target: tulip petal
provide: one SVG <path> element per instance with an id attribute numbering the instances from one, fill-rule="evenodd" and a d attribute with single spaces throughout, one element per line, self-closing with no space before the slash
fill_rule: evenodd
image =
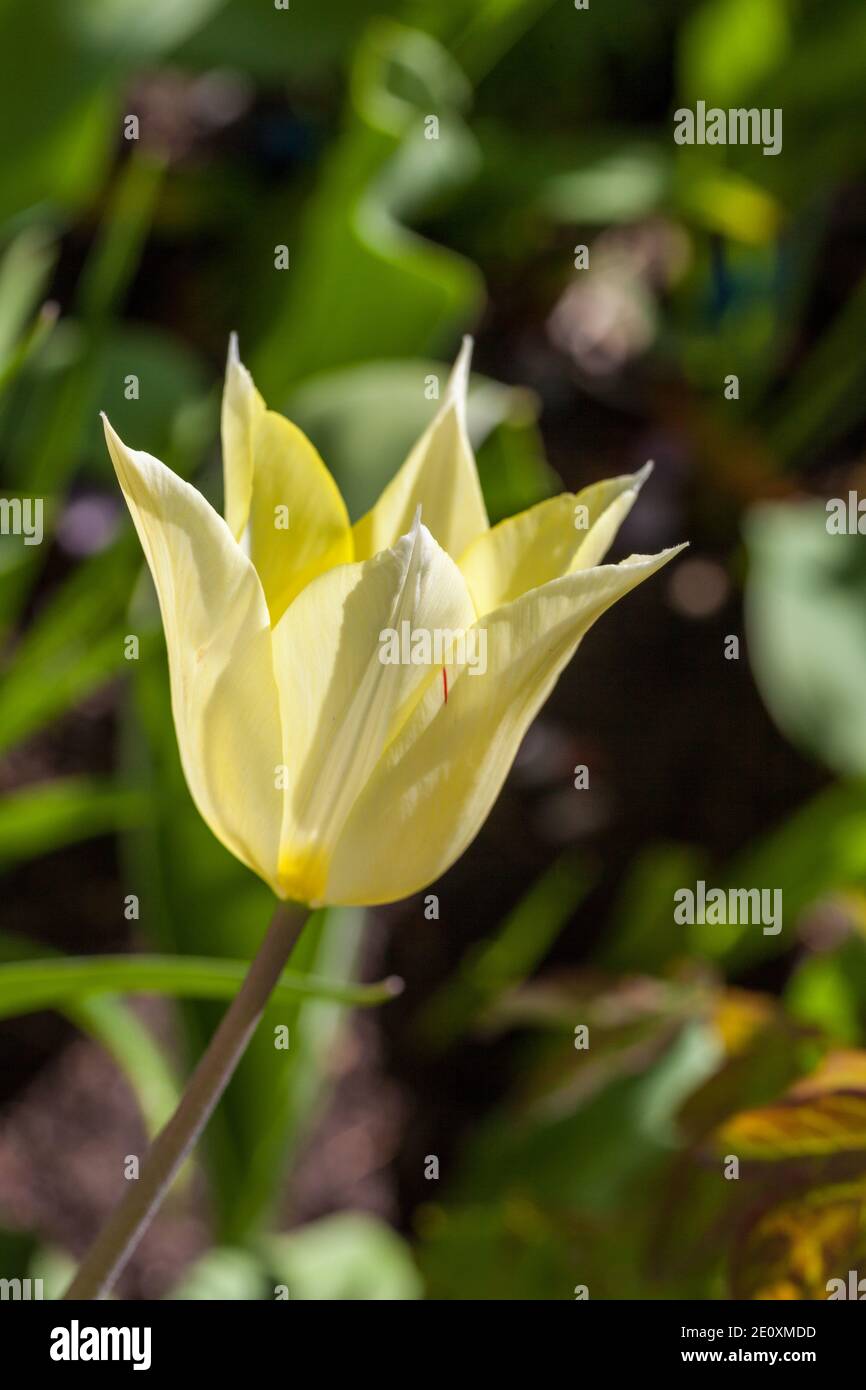
<path id="1" fill-rule="evenodd" d="M 266 408 L 249 372 L 239 359 L 237 334 L 232 333 L 230 337 L 221 409 L 221 430 L 223 461 L 225 519 L 236 540 L 240 541 L 248 524 L 253 486 L 253 422 Z"/>
<path id="2" fill-rule="evenodd" d="M 354 526 L 355 558 L 363 561 L 388 547 L 409 530 L 417 505 L 422 507 L 425 524 L 441 546 L 456 559 L 489 525 L 466 421 L 466 398 L 472 343 L 466 337 L 453 369 L 439 411 L 372 509 Z"/>
<path id="3" fill-rule="evenodd" d="M 248 372 L 238 358 L 236 338 L 231 337 L 222 412 L 226 519 L 237 540 L 247 530 L 249 554 L 264 587 L 272 623 L 276 624 L 294 597 L 319 573 L 353 559 L 353 544 L 348 514 L 339 489 L 315 448 L 301 431 L 282 416 L 267 409 Z"/>
<path id="4" fill-rule="evenodd" d="M 652 467 L 648 464 L 635 475 L 624 475 L 585 487 L 578 494 L 566 493 L 545 500 L 523 512 L 505 520 L 476 539 L 459 561 L 479 617 L 564 574 L 600 564 Z"/>
<path id="5" fill-rule="evenodd" d="M 151 455 L 128 448 L 104 418 L 108 448 L 154 580 L 164 625 L 170 670 L 172 707 L 184 774 L 199 812 L 220 841 L 265 880 L 275 884 L 283 794 L 276 789 L 275 771 L 282 755 L 278 697 L 274 677 L 269 615 L 262 588 L 252 564 L 235 541 L 227 525 L 199 492 Z"/>
<path id="6" fill-rule="evenodd" d="M 454 675 L 447 705 L 433 684 L 425 691 L 411 716 L 386 751 L 349 815 L 332 857 L 325 892 L 328 903 L 371 904 L 392 901 L 420 890 L 444 872 L 471 843 L 492 807 L 528 727 L 588 628 L 607 608 L 670 560 L 682 546 L 651 557 L 633 556 L 620 564 L 578 571 L 548 583 L 488 615 L 478 624 L 487 631 L 487 669 L 480 675 L 465 667 Z M 393 825 L 393 835 L 382 831 Z"/>
<path id="7" fill-rule="evenodd" d="M 384 633 L 401 634 L 406 623 L 413 634 L 458 632 L 472 627 L 476 615 L 459 569 L 417 519 L 410 533 L 371 560 L 344 566 L 319 577 L 300 594 L 274 630 L 274 657 L 281 705 L 289 783 L 282 834 L 281 879 L 285 894 L 316 904 L 322 900 L 330 854 L 348 815 L 387 745 L 394 738 L 427 688 L 441 674 L 432 640 L 428 659 L 415 663 L 385 661 Z M 388 840 L 389 814 L 377 832 Z"/>

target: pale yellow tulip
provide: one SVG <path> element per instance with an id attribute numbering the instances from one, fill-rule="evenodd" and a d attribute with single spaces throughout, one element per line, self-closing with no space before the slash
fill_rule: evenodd
<path id="1" fill-rule="evenodd" d="M 150 455 L 128 448 L 105 420 L 108 447 L 155 582 L 166 636 L 174 718 L 184 771 L 196 806 L 216 836 L 281 896 L 317 905 L 389 902 L 421 889 L 443 873 L 469 845 L 488 815 L 529 725 L 589 627 L 613 603 L 661 567 L 682 547 L 605 566 L 601 563 L 648 470 L 552 498 L 490 529 L 465 422 L 470 343 L 465 342 L 437 414 L 373 509 L 352 527 L 338 489 L 315 449 L 296 427 L 266 408 L 231 340 L 222 411 L 226 520 L 191 486 Z M 383 659 L 383 635 L 403 632 L 431 640 L 423 661 Z"/>

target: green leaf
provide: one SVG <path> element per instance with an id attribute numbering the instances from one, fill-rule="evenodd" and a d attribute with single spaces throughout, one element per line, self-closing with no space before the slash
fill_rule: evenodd
<path id="1" fill-rule="evenodd" d="M 0 197 L 0 223 L 37 203 L 76 208 L 92 193 L 108 159 L 113 140 L 108 126 L 112 107 L 110 88 L 121 79 L 76 39 L 68 17 L 69 7 L 41 6 L 29 12 L 14 0 L 2 0 L 0 7 L 0 50 L 4 55 L 5 80 L 0 91 L 0 161 L 5 172 Z"/>
<path id="2" fill-rule="evenodd" d="M 267 1296 L 267 1273 L 260 1258 L 247 1250 L 231 1247 L 218 1247 L 206 1252 L 188 1269 L 167 1296 L 172 1301 L 242 1301 L 261 1300 Z"/>
<path id="3" fill-rule="evenodd" d="M 57 1301 L 61 1300 L 77 1269 L 78 1263 L 69 1253 L 53 1245 L 40 1245 L 35 1251 L 30 1262 L 28 1272 L 32 1278 L 41 1278 L 43 1282 L 43 1290 L 44 1298 L 49 1301 Z M 116 1298 L 113 1293 L 107 1296 L 111 1299 Z"/>
<path id="4" fill-rule="evenodd" d="M 234 997 L 248 970 L 248 961 L 144 955 L 107 955 L 17 962 L 0 966 L 0 1018 L 62 1005 L 104 993 L 156 994 L 194 999 L 229 1000 Z M 374 985 L 354 985 L 288 970 L 280 978 L 273 995 L 274 1008 L 294 1005 L 297 1001 L 314 1000 L 342 1006 L 372 1006 L 392 1000 L 398 988 L 390 979 Z M 268 1041 L 273 1051 L 273 1037 Z"/>
<path id="5" fill-rule="evenodd" d="M 101 835 L 113 833 L 144 822 L 148 811 L 148 801 L 137 791 L 120 787 L 108 779 L 73 777 L 16 790 L 0 797 L 0 870 L 6 864 L 40 856 L 65 845 Z"/>
<path id="6" fill-rule="evenodd" d="M 800 962 L 785 989 L 785 1006 L 792 1018 L 820 1030 L 837 1043 L 856 1045 L 863 1041 L 864 1031 L 860 1015 L 866 1015 L 866 943 L 858 936 L 845 941 L 838 950 L 808 956 Z"/>
<path id="7" fill-rule="evenodd" d="M 521 392 L 522 400 L 481 443 L 477 452 L 478 471 L 491 525 L 531 507 L 552 493 L 561 491 L 561 480 L 546 461 L 543 443 L 537 426 L 534 406 L 530 404 L 526 394 Z"/>
<path id="8" fill-rule="evenodd" d="M 45 292 L 56 257 L 56 243 L 47 231 L 36 227 L 28 227 L 17 236 L 6 249 L 0 262 L 0 371 L 5 372 L 9 358 L 13 355 Z"/>
<path id="9" fill-rule="evenodd" d="M 458 1191 L 460 1197 L 477 1198 L 516 1189 L 541 1201 L 610 1211 L 617 1206 L 626 1183 L 648 1178 L 652 1165 L 660 1163 L 677 1137 L 676 1115 L 683 1102 L 717 1067 L 721 1049 L 714 1031 L 696 1019 L 672 1034 L 668 1046 L 658 1050 L 647 1070 L 639 1073 L 634 1069 L 597 1091 L 572 1096 L 570 1106 L 550 1109 L 543 1104 L 522 1111 L 512 1102 L 501 1108 L 473 1137 Z M 558 1047 L 573 1051 L 569 1040 L 564 1038 Z"/>
<path id="10" fill-rule="evenodd" d="M 703 98 L 709 105 L 730 106 L 749 105 L 746 99 L 759 83 L 778 68 L 787 57 L 790 45 L 788 6 L 785 0 L 705 0 L 682 26 L 680 42 L 680 90 L 687 104 Z"/>
<path id="11" fill-rule="evenodd" d="M 92 1037 L 103 1046 L 127 1078 L 140 1107 L 148 1134 L 154 1138 L 171 1117 L 180 1099 L 181 1089 L 175 1067 L 170 1063 L 161 1047 L 132 1009 L 121 1000 L 107 995 L 69 997 L 59 1001 L 60 1011 L 84 1033 Z"/>
<path id="12" fill-rule="evenodd" d="M 112 333 L 112 316 L 117 313 L 136 271 L 151 224 L 164 173 L 164 161 L 146 153 L 134 152 L 121 168 L 110 194 L 107 211 L 79 278 L 76 299 L 82 330 L 77 348 L 60 383 L 48 377 L 32 398 L 13 451 L 13 466 L 32 491 L 57 494 L 79 460 L 88 438 L 101 438 L 99 390 L 104 351 Z"/>
<path id="13" fill-rule="evenodd" d="M 144 1024 L 124 1001 L 107 995 L 98 996 L 70 996 L 57 1001 L 57 1007 L 81 1031 L 103 1045 L 127 1077 L 141 1110 L 148 1133 L 155 1135 L 174 1111 L 180 1095 L 180 1090 L 174 1070 Z M 0 933 L 0 960 L 21 962 L 27 966 L 64 962 L 55 952 L 15 934 Z M 39 961 L 29 959 L 38 955 Z"/>
<path id="14" fill-rule="evenodd" d="M 420 31 L 383 20 L 371 26 L 357 50 L 350 79 L 350 104 L 345 132 L 333 147 L 309 205 L 297 252 L 292 248 L 292 269 L 284 276 L 287 292 L 261 351 L 253 358 L 254 375 L 267 400 L 279 405 L 290 385 L 318 372 L 365 360 L 403 356 L 443 347 L 480 307 L 483 285 L 473 264 L 409 230 L 405 221 L 448 191 L 463 184 L 475 171 L 478 153 L 461 117 L 471 95 L 468 82 L 447 52 L 435 40 Z M 440 138 L 425 139 L 425 116 L 436 112 Z"/>
<path id="15" fill-rule="evenodd" d="M 115 63 L 124 56 L 137 67 L 173 48 L 191 35 L 221 7 L 225 0 L 188 0 L 180 7 L 173 0 L 152 0 L 144 8 L 135 0 L 100 0 L 99 4 L 79 3 L 70 6 L 70 17 L 82 40 L 109 55 Z"/>
<path id="16" fill-rule="evenodd" d="M 504 992 L 522 982 L 545 956 L 550 946 L 588 890 L 590 879 L 583 862 L 564 855 L 544 873 L 509 914 L 496 934 L 476 944 L 462 961 L 454 977 L 440 989 L 426 1007 L 420 1025 L 421 1034 L 429 1045 L 442 1048 L 456 1039 Z"/>
<path id="17" fill-rule="evenodd" d="M 819 505 L 767 506 L 754 509 L 748 516 L 745 531 L 750 563 L 746 600 L 747 629 L 752 669 L 770 713 L 790 740 L 840 773 L 866 774 L 866 553 L 860 535 L 828 534 L 826 511 Z"/>
<path id="18" fill-rule="evenodd" d="M 5 172 L 0 197 L 0 223 L 39 203 L 54 208 L 77 210 L 94 193 L 116 148 L 122 110 L 118 96 L 133 72 L 155 61 L 159 54 L 187 37 L 220 4 L 220 0 L 189 0 L 183 5 L 167 0 L 142 6 L 135 0 L 72 0 L 68 3 L 26 7 L 14 0 L 2 0 L 0 7 L 0 51 L 4 56 L 5 80 L 0 91 L 0 161 Z"/>
<path id="19" fill-rule="evenodd" d="M 328 0 L 327 6 L 293 3 L 289 12 L 276 9 L 275 5 L 250 5 L 248 0 L 224 0 L 209 21 L 190 38 L 179 53 L 180 66 L 190 71 L 220 70 L 230 67 L 267 88 L 290 82 L 296 84 L 325 83 L 342 70 L 370 19 L 395 5 L 392 0 Z"/>
<path id="20" fill-rule="evenodd" d="M 862 418 L 866 372 L 860 348 L 866 326 L 866 279 L 865 275 L 859 281 L 829 325 L 784 384 L 784 388 L 774 400 L 768 422 L 769 443 L 787 460 L 804 461 L 816 448 L 825 451 Z"/>
<path id="21" fill-rule="evenodd" d="M 144 447 L 185 477 L 190 471 L 190 457 L 178 450 L 175 438 L 178 420 L 197 405 L 207 402 L 205 374 L 197 354 L 168 333 L 148 326 L 125 324 L 108 330 L 94 360 L 94 371 L 97 381 L 93 396 L 99 410 L 104 410 L 120 435 L 136 447 Z M 86 436 L 82 446 L 83 457 L 95 474 L 113 490 L 117 487 L 100 426 Z M 125 394 L 127 374 L 134 374 L 138 379 L 140 395 L 137 399 L 127 399 Z"/>
<path id="22" fill-rule="evenodd" d="M 501 1106 L 472 1132 L 444 1208 L 425 1213 L 419 1257 L 435 1298 L 573 1299 L 575 1283 L 588 1284 L 593 1298 L 642 1298 L 658 1296 L 653 1282 L 655 1249 L 647 1253 L 657 1212 L 658 1185 L 666 1173 L 677 1138 L 676 1115 L 684 1099 L 716 1068 L 719 1048 L 711 1029 L 696 1021 L 681 1028 L 664 1049 L 656 1048 L 609 1084 L 581 1095 L 576 1089 L 567 1108 L 528 1107 L 512 1100 Z M 575 1055 L 567 1038 L 556 1039 L 558 1053 Z M 546 1050 L 541 1058 L 545 1076 L 550 1058 Z"/>
<path id="23" fill-rule="evenodd" d="M 576 1267 L 583 1283 L 588 1276 L 588 1241 L 578 1217 L 564 1220 L 560 1211 L 550 1211 L 523 1196 L 504 1201 L 451 1204 L 424 1213 L 418 1254 L 430 1301 L 571 1301 L 575 1298 Z M 592 1292 L 597 1295 L 600 1283 L 592 1277 Z"/>
<path id="24" fill-rule="evenodd" d="M 92 325 L 101 324 L 120 304 L 138 265 L 154 214 L 156 200 L 163 181 L 165 161 L 149 152 L 140 153 L 136 151 L 122 168 L 113 188 L 110 202 L 86 261 L 77 286 L 77 300 L 82 317 Z"/>
<path id="25" fill-rule="evenodd" d="M 374 1300 L 401 1301 L 419 1299 L 422 1294 L 421 1280 L 407 1244 L 385 1224 L 366 1214 L 349 1212 L 328 1217 L 284 1235 L 263 1239 L 259 1244 L 264 1259 L 273 1272 L 277 1282 L 287 1287 L 289 1298 L 311 1301 Z"/>
<path id="26" fill-rule="evenodd" d="M 782 932 L 765 936 L 759 924 L 697 925 L 686 929 L 688 950 L 722 962 L 729 971 L 739 971 L 793 947 L 800 915 L 824 895 L 866 886 L 866 787 L 861 783 L 835 785 L 818 795 L 769 832 L 746 847 L 726 868 L 720 882 L 723 888 L 746 885 L 770 887 L 781 891 L 784 915 Z"/>
<path id="27" fill-rule="evenodd" d="M 114 674 L 124 664 L 124 628 L 121 621 L 140 559 L 130 536 L 120 542 L 82 564 L 58 591 L 54 593 L 6 663 L 0 682 L 0 753 L 59 716 Z"/>
<path id="28" fill-rule="evenodd" d="M 438 408 L 439 401 L 425 399 L 428 382 L 435 377 L 442 391 L 451 367 L 431 359 L 365 363 L 311 379 L 290 395 L 285 412 L 310 436 L 339 482 L 351 515 L 358 518 L 372 505 L 387 482 L 394 475 Z M 468 403 L 468 426 L 474 446 L 479 450 L 479 465 L 486 499 L 493 519 L 521 510 L 551 492 L 554 475 L 545 462 L 535 423 L 535 404 L 531 394 L 475 375 L 471 379 Z"/>
<path id="29" fill-rule="evenodd" d="M 629 865 L 618 894 L 611 927 L 599 945 L 596 958 L 599 965 L 608 970 L 639 971 L 660 971 L 683 950 L 681 930 L 674 921 L 672 908 L 675 890 L 699 877 L 701 855 L 689 846 L 677 844 L 657 844 L 647 848 Z"/>
<path id="30" fill-rule="evenodd" d="M 540 211 L 556 221 L 594 226 L 610 223 L 626 223 L 650 216 L 665 205 L 671 186 L 674 163 L 671 152 L 655 145 L 629 145 L 625 141 L 614 152 L 588 157 L 583 167 L 552 177 L 543 188 L 539 202 Z"/>

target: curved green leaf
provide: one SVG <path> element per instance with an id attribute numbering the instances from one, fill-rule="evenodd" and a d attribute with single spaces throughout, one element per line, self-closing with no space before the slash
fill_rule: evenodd
<path id="1" fill-rule="evenodd" d="M 145 993 L 214 1000 L 233 998 L 248 970 L 248 962 L 200 957 L 176 957 L 155 955 L 108 955 L 83 957 L 18 961 L 0 966 L 0 1018 L 61 1006 L 95 995 Z M 286 972 L 282 976 L 271 999 L 276 1004 L 307 1000 L 319 1000 L 351 1006 L 370 1006 L 386 1002 L 399 992 L 399 984 L 393 978 L 371 985 L 352 985 Z"/>
<path id="2" fill-rule="evenodd" d="M 465 75 L 438 41 L 420 31 L 384 19 L 370 26 L 357 50 L 350 80 L 350 104 L 346 128 L 318 181 L 286 282 L 288 290 L 264 345 L 253 361 L 255 378 L 266 397 L 277 402 L 289 386 L 313 374 L 373 358 L 397 357 L 447 344 L 481 306 L 484 287 L 476 267 L 460 255 L 415 233 L 407 224 L 443 195 L 466 182 L 476 172 L 479 151 L 462 118 L 472 93 Z M 425 139 L 425 118 L 437 112 L 437 139 Z"/>
<path id="3" fill-rule="evenodd" d="M 866 774 L 866 598 L 866 558 L 861 535 L 829 533 L 827 512 L 819 503 L 794 506 L 765 505 L 750 512 L 745 530 L 750 562 L 746 611 L 751 660 L 758 686 L 770 712 L 785 735 L 798 747 L 817 757 L 837 772 L 856 775 Z"/>
<path id="4" fill-rule="evenodd" d="M 108 779 L 71 777 L 18 789 L 0 798 L 0 865 L 40 856 L 59 847 L 140 824 L 147 815 L 147 801 L 142 792 L 119 787 Z"/>

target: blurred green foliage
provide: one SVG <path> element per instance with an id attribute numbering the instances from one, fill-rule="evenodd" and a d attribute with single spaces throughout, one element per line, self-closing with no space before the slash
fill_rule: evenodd
<path id="1" fill-rule="evenodd" d="M 747 663 L 779 733 L 827 782 L 733 854 L 648 831 L 578 969 L 557 960 L 568 926 L 594 886 L 597 866 L 569 851 L 551 863 L 491 934 L 476 936 L 415 1022 L 421 1056 L 508 1045 L 507 1086 L 463 1140 L 437 1197 L 414 1211 L 413 1247 L 375 1219 L 350 1211 L 274 1235 L 298 1157 L 333 1090 L 332 1054 L 349 1006 L 386 997 L 356 984 L 365 922 L 360 911 L 318 913 L 206 1137 L 214 1244 L 168 1296 L 263 1298 L 284 1284 L 293 1298 L 572 1298 L 585 1285 L 593 1297 L 813 1297 L 863 1255 L 866 1002 L 866 697 L 863 537 L 829 535 L 816 493 L 848 496 L 863 449 L 866 273 L 861 254 L 838 284 L 825 252 L 841 200 L 863 186 L 866 13 L 856 0 L 618 0 L 577 14 L 565 0 L 297 0 L 287 13 L 251 0 L 69 0 L 36 6 L 0 1 L 0 452 L 5 490 L 45 496 L 48 543 L 32 549 L 0 536 L 0 754 L 0 870 L 6 879 L 57 850 L 111 834 L 139 903 L 134 956 L 62 957 L 28 942 L 27 902 L 0 946 L 0 1015 L 54 1006 L 105 1047 L 123 1070 L 152 1130 L 170 1109 L 179 1083 L 163 1047 L 121 996 L 149 991 L 180 999 L 188 1071 L 264 931 L 270 895 L 212 839 L 191 805 L 175 747 L 158 615 L 128 528 L 113 526 L 81 555 L 63 540 L 71 500 L 115 495 L 96 415 L 104 408 L 125 437 L 163 458 L 219 504 L 216 384 L 228 331 L 235 327 L 264 394 L 310 432 L 357 516 L 368 506 L 435 408 L 424 385 L 445 373 L 460 333 L 478 329 L 511 384 L 475 377 L 469 419 L 492 520 L 529 506 L 559 486 L 539 436 L 540 400 L 518 385 L 522 362 L 559 352 L 585 395 L 672 432 L 687 452 L 700 538 L 745 593 Z M 676 927 L 672 893 L 701 877 L 783 890 L 786 930 L 778 938 L 740 927 Z M 670 115 L 696 101 L 784 110 L 784 154 L 770 159 L 752 146 L 676 147 Z M 108 766 L 59 766 L 50 737 L 67 742 L 77 712 L 107 690 L 114 704 Z M 18 1233 L 4 1238 L 3 1270 L 44 1268 L 60 1289 L 69 1257 Z M 573 245 L 592 246 L 591 292 L 574 301 Z M 792 1116 L 824 1133 L 824 1150 L 807 1163 Z M 720 1176 L 730 1151 L 744 1159 L 738 1183 Z M 139 661 L 126 667 L 124 636 L 141 636 Z M 128 113 L 140 113 L 141 140 L 123 140 Z M 274 271 L 274 248 L 290 247 L 290 272 Z M 720 383 L 738 373 L 740 399 L 725 401 Z M 273 1049 L 274 1026 L 290 1028 L 289 1051 Z"/>

